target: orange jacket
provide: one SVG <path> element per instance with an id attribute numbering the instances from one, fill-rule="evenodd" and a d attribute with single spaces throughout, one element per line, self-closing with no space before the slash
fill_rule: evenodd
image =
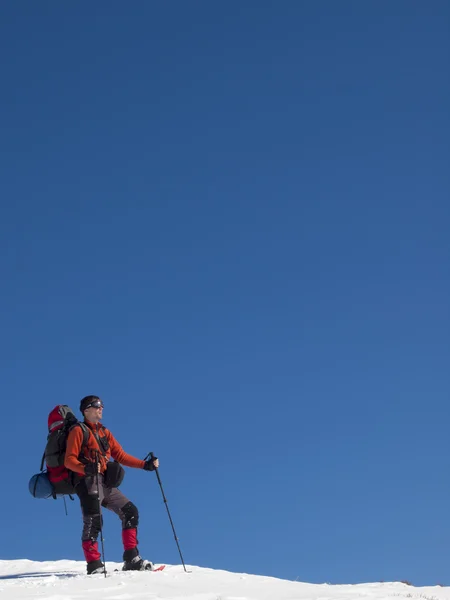
<path id="1" fill-rule="evenodd" d="M 89 429 L 89 437 L 86 445 L 83 446 L 83 431 L 81 427 L 77 426 L 73 427 L 68 436 L 67 445 L 64 464 L 66 468 L 81 475 L 85 476 L 85 464 L 79 460 L 80 454 L 87 462 L 95 462 L 97 456 L 99 457 L 100 467 L 100 473 L 105 472 L 107 464 L 111 457 L 118 462 L 129 467 L 140 468 L 144 468 L 145 462 L 126 453 L 108 429 L 99 424 L 95 425 L 86 420 L 85 423 Z M 109 449 L 105 452 L 98 443 L 94 433 L 101 438 L 105 436 L 109 444 Z"/>

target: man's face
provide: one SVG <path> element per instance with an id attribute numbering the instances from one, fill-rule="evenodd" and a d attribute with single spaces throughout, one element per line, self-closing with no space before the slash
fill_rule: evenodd
<path id="1" fill-rule="evenodd" d="M 97 400 L 92 403 L 93 405 L 86 409 L 84 412 L 85 419 L 93 423 L 98 423 L 102 418 L 103 408 L 103 404 L 101 400 Z"/>

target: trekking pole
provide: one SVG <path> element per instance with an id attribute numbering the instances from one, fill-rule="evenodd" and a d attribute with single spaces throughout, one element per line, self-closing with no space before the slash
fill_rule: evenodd
<path id="1" fill-rule="evenodd" d="M 187 571 L 182 554 L 180 547 L 178 538 L 176 534 L 173 522 L 170 513 L 168 506 L 167 500 L 164 493 L 160 476 L 157 468 L 155 468 L 155 471 L 162 494 L 163 498 L 165 504 L 169 519 L 174 535 L 174 536 L 185 572 Z M 144 460 L 147 461 L 149 457 L 153 460 L 154 456 L 154 452 L 150 452 L 145 458 Z"/>
<path id="2" fill-rule="evenodd" d="M 97 494 L 98 502 L 98 507 L 100 523 L 100 535 L 102 554 L 102 558 L 104 569 L 103 569 L 105 579 L 107 575 L 106 568 L 103 532 L 103 523 L 101 505 L 99 487 L 99 452 L 95 451 L 96 476 Z"/>

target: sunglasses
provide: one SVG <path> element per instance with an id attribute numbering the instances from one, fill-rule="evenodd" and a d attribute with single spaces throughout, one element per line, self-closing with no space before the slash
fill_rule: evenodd
<path id="1" fill-rule="evenodd" d="M 104 408 L 104 405 L 102 401 L 100 400 L 96 400 L 92 402 L 85 408 L 85 410 L 91 407 L 96 408 Z"/>

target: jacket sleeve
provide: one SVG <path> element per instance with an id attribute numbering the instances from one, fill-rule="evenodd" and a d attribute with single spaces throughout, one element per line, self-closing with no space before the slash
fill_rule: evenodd
<path id="1" fill-rule="evenodd" d="M 111 433 L 112 432 L 108 431 L 109 442 L 110 446 L 110 450 L 112 458 L 121 464 L 130 467 L 144 469 L 145 461 L 134 457 L 126 453 Z"/>
<path id="2" fill-rule="evenodd" d="M 65 467 L 70 470 L 80 474 L 85 475 L 85 466 L 78 459 L 81 451 L 83 440 L 83 432 L 81 427 L 75 426 L 69 433 L 67 441 L 67 445 L 64 464 Z"/>

